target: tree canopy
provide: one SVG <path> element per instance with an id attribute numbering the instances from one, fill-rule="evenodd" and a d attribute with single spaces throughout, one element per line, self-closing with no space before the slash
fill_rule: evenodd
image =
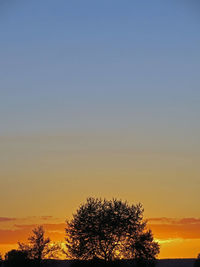
<path id="1" fill-rule="evenodd" d="M 159 252 L 159 245 L 155 242 L 151 231 L 147 229 L 146 222 L 143 217 L 143 208 L 141 204 L 134 205 L 130 205 L 125 201 L 115 199 L 111 200 L 92 198 L 88 198 L 85 203 L 81 205 L 73 216 L 72 221 L 67 221 L 66 232 L 66 243 L 68 254 L 71 258 L 83 260 L 98 259 L 102 259 L 106 261 L 111 261 L 118 259 L 153 260 Z"/>

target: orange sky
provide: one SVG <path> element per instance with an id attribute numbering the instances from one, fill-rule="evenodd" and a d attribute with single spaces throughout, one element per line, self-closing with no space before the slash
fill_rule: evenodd
<path id="1" fill-rule="evenodd" d="M 194 218 L 184 218 L 180 219 L 170 218 L 149 218 L 148 221 L 149 221 L 148 225 L 152 230 L 154 234 L 155 239 L 159 242 L 161 247 L 161 251 L 158 258 L 195 258 L 200 251 L 200 219 Z M 42 217 L 12 218 L 0 217 L 0 250 L 3 254 L 10 249 L 15 248 L 18 241 L 26 241 L 27 237 L 31 234 L 31 230 L 38 224 L 43 224 L 46 232 L 46 235 L 50 237 L 52 241 L 64 241 L 64 237 L 65 219 L 50 217 L 52 216 L 44 216 Z"/>

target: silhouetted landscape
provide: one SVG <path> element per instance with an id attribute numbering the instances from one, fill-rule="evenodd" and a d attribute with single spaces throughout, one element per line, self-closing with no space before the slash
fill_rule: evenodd
<path id="1" fill-rule="evenodd" d="M 0 190 L 0 267 L 200 267 L 200 121 L 200 0 L 48 0 L 0 0 Z"/>
<path id="2" fill-rule="evenodd" d="M 52 243 L 49 237 L 45 237 L 45 231 L 42 225 L 33 229 L 26 243 L 18 242 L 18 249 L 12 249 L 5 254 L 4 261 L 1 257 L 1 262 L 3 267 L 39 267 L 43 266 L 50 267 L 94 267 L 156 267 L 154 266 L 166 267 L 170 266 L 175 267 L 200 267 L 200 255 L 196 260 L 192 259 L 175 259 L 157 260 L 160 251 L 160 247 L 159 243 L 155 241 L 151 230 L 147 228 L 147 222 L 144 218 L 143 214 L 144 210 L 141 203 L 134 205 L 122 200 L 114 199 L 110 200 L 97 198 L 88 197 L 85 203 L 81 204 L 73 215 L 71 220 L 67 220 L 65 230 L 66 234 L 64 247 L 57 243 Z M 56 258 L 65 257 L 73 260 L 53 260 Z"/>

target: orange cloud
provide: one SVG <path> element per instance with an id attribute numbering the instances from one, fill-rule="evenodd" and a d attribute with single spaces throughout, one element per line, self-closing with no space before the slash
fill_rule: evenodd
<path id="1" fill-rule="evenodd" d="M 4 222 L 13 221 L 17 219 L 15 218 L 1 217 L 0 217 L 0 222 Z"/>
<path id="2" fill-rule="evenodd" d="M 148 221 L 149 222 L 168 224 L 200 224 L 200 218 L 185 218 L 179 219 L 173 218 L 162 217 L 158 218 L 149 218 Z"/>
<path id="3" fill-rule="evenodd" d="M 200 219 L 196 218 L 185 218 L 181 219 L 169 218 L 151 218 L 147 221 L 149 222 L 149 226 L 152 230 L 155 236 L 159 239 L 169 239 L 173 238 L 192 239 L 199 239 L 200 237 Z"/>
<path id="4" fill-rule="evenodd" d="M 36 224 L 26 225 L 16 225 L 15 223 L 14 227 L 17 229 L 12 230 L 10 229 L 6 230 L 4 229 L 0 229 L 0 234 L 1 238 L 0 240 L 0 244 L 14 244 L 20 241 L 25 241 L 27 238 L 31 233 L 32 229 L 36 227 L 37 226 Z M 54 241 L 59 241 L 64 239 L 65 231 L 65 224 L 63 223 L 59 223 L 61 224 L 43 224 L 47 236 L 48 236 Z"/>

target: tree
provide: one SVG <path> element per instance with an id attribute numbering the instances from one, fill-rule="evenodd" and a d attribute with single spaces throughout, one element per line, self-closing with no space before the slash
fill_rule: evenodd
<path id="1" fill-rule="evenodd" d="M 83 260 L 102 259 L 105 261 L 112 261 L 118 259 L 136 259 L 140 258 L 149 259 L 154 259 L 159 252 L 159 248 L 158 243 L 154 242 L 152 232 L 146 229 L 146 222 L 143 218 L 143 209 L 141 204 L 134 205 L 130 205 L 126 202 L 116 199 L 110 200 L 94 198 L 88 198 L 85 204 L 82 204 L 73 216 L 72 221 L 67 221 L 66 234 L 66 245 L 68 253 L 71 258 Z"/>
<path id="2" fill-rule="evenodd" d="M 0 267 L 3 261 L 2 254 L 0 252 Z"/>
<path id="3" fill-rule="evenodd" d="M 28 267 L 30 263 L 28 257 L 28 253 L 26 251 L 14 250 L 14 249 L 6 253 L 5 258 L 5 266 L 8 267 Z"/>
<path id="4" fill-rule="evenodd" d="M 194 263 L 194 267 L 200 267 L 200 254 L 198 254 L 197 258 Z"/>
<path id="5" fill-rule="evenodd" d="M 25 252 L 28 254 L 28 258 L 34 260 L 39 265 L 42 259 L 51 257 L 55 254 L 53 253 L 56 252 L 59 250 L 59 246 L 56 244 L 51 243 L 51 241 L 49 237 L 45 238 L 44 233 L 45 235 L 45 232 L 42 226 L 38 226 L 32 230 L 33 234 L 28 238 L 28 242 L 27 244 L 18 242 L 20 250 Z"/>
<path id="6" fill-rule="evenodd" d="M 156 257 L 159 253 L 159 244 L 156 242 L 154 242 L 153 235 L 151 230 L 146 230 L 148 231 L 142 231 L 135 236 L 134 235 L 130 236 L 129 240 L 125 246 L 129 245 L 128 249 L 125 250 L 130 254 L 128 258 L 133 258 L 138 266 L 155 265 L 155 261 Z"/>

